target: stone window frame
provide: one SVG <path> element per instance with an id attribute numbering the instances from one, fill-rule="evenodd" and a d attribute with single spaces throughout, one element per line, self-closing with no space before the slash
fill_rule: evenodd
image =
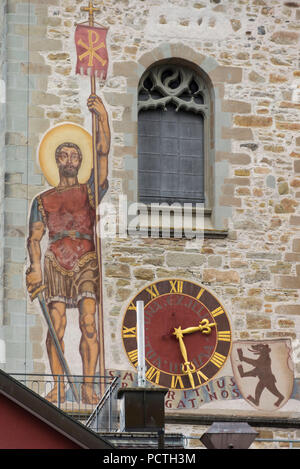
<path id="1" fill-rule="evenodd" d="M 204 174 L 203 181 L 204 185 L 205 211 L 207 215 L 211 212 L 212 200 L 211 188 L 208 168 L 210 164 L 210 159 L 209 155 L 210 151 L 210 137 L 212 125 L 211 110 L 212 105 L 211 86 L 207 78 L 195 68 L 185 61 L 175 59 L 171 59 L 166 61 L 160 61 L 151 65 L 144 73 L 141 78 L 139 83 L 138 96 L 138 112 L 146 110 L 157 109 L 165 110 L 169 102 L 176 106 L 176 111 L 182 110 L 203 116 L 203 152 Z M 172 89 L 168 85 L 168 77 L 165 81 L 162 79 L 163 73 L 170 70 L 178 79 L 178 86 Z M 145 87 L 145 83 L 149 78 L 154 86 L 153 91 L 162 95 L 152 100 L 151 93 Z M 190 82 L 194 82 L 198 88 L 195 94 L 190 92 Z M 189 99 L 184 100 L 181 96 L 183 92 L 189 93 Z M 147 99 L 141 101 L 139 98 L 141 91 Z M 174 200 L 175 204 L 178 201 Z"/>
<path id="2" fill-rule="evenodd" d="M 209 177 L 212 185 L 212 202 L 210 215 L 205 217 L 204 237 L 226 237 L 228 233 L 229 221 L 232 217 L 233 207 L 240 207 L 240 200 L 229 194 L 235 181 L 231 176 L 231 164 L 239 164 L 244 165 L 250 163 L 250 156 L 246 153 L 233 153 L 231 146 L 231 139 L 248 142 L 253 140 L 252 129 L 233 127 L 233 116 L 234 112 L 249 113 L 249 106 L 240 110 L 238 101 L 229 100 L 224 97 L 226 86 L 242 83 L 243 71 L 241 67 L 227 66 L 220 65 L 213 57 L 204 55 L 181 43 L 163 43 L 152 50 L 144 53 L 135 61 L 122 61 L 113 63 L 112 71 L 113 77 L 123 77 L 126 81 L 125 91 L 105 92 L 104 96 L 108 104 L 114 106 L 123 106 L 123 112 L 121 120 L 112 121 L 112 131 L 123 135 L 123 144 L 114 144 L 113 149 L 114 157 L 123 159 L 122 169 L 116 169 L 112 171 L 112 176 L 122 181 L 122 191 L 127 197 L 128 203 L 138 203 L 137 183 L 138 171 L 137 139 L 138 125 L 138 88 L 141 77 L 150 66 L 161 61 L 177 61 L 186 63 L 208 77 L 211 83 L 213 95 L 213 107 L 211 113 L 214 124 L 210 137 L 211 150 L 210 155 L 211 164 Z"/>

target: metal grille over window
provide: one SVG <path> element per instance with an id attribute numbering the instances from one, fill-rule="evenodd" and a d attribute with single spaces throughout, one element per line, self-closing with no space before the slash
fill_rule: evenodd
<path id="1" fill-rule="evenodd" d="M 185 203 L 204 203 L 204 171 L 205 127 L 204 123 L 209 111 L 208 100 L 208 94 L 204 80 L 189 68 L 172 65 L 155 66 L 142 77 L 139 88 L 138 104 L 139 108 L 138 131 L 139 177 L 139 201 L 146 203 L 174 202 Z"/>

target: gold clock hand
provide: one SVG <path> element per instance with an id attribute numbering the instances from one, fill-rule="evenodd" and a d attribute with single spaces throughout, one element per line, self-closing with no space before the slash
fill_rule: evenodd
<path id="1" fill-rule="evenodd" d="M 188 358 L 186 348 L 183 339 L 183 332 L 181 328 L 181 326 L 178 327 L 180 328 L 174 328 L 174 334 L 178 340 L 182 356 L 183 356 L 184 362 L 182 365 L 182 370 L 184 374 L 188 374 L 191 385 L 194 389 L 195 386 L 194 381 L 192 374 L 196 369 L 194 364 L 193 363 L 188 361 Z"/>
<path id="2" fill-rule="evenodd" d="M 196 326 L 189 327 L 183 330 L 181 330 L 181 332 L 183 335 L 193 333 L 199 331 L 205 334 L 210 334 L 211 332 L 211 328 L 215 326 L 215 323 L 209 323 L 208 319 L 204 319 L 198 324 L 200 325 Z"/>
<path id="3" fill-rule="evenodd" d="M 211 328 L 215 326 L 215 323 L 209 323 L 209 320 L 205 318 L 200 322 L 198 326 L 194 326 L 186 328 L 182 330 L 180 325 L 178 328 L 174 328 L 174 332 L 173 333 L 176 337 L 179 342 L 180 349 L 185 363 L 182 364 L 182 369 L 183 373 L 188 375 L 192 387 L 195 387 L 192 373 L 197 369 L 194 364 L 188 360 L 187 351 L 184 342 L 183 338 L 184 334 L 190 334 L 199 331 L 204 334 L 211 334 Z"/>

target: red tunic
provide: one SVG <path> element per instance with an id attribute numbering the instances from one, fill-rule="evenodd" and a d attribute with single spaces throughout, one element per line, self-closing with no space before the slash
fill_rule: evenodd
<path id="1" fill-rule="evenodd" d="M 39 208 L 42 212 L 44 221 L 48 227 L 50 244 L 48 248 L 54 255 L 61 268 L 70 271 L 75 269 L 80 259 L 88 253 L 95 251 L 94 238 L 94 234 L 95 212 L 90 194 L 88 185 L 84 184 L 65 188 L 54 188 L 44 193 L 39 196 L 41 204 Z"/>

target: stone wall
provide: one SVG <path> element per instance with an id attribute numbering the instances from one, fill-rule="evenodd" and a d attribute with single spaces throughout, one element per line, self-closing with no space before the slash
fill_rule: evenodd
<path id="1" fill-rule="evenodd" d="M 201 283 L 214 291 L 230 315 L 235 339 L 251 339 L 290 338 L 295 346 L 296 377 L 300 374 L 297 352 L 299 342 L 300 228 L 299 200 L 300 196 L 300 126 L 299 119 L 300 97 L 299 31 L 300 3 L 277 0 L 167 0 L 123 0 L 118 2 L 107 0 L 102 7 L 98 21 L 109 28 L 110 70 L 105 86 L 97 88 L 109 111 L 112 139 L 109 170 L 110 189 L 104 201 L 116 204 L 118 195 L 127 195 L 129 202 L 137 201 L 137 84 L 145 69 L 155 62 L 175 57 L 195 64 L 207 73 L 215 89 L 215 131 L 213 192 L 214 206 L 211 225 L 215 231 L 223 232 L 223 238 L 206 237 L 204 241 L 131 237 L 103 239 L 104 304 L 105 316 L 106 366 L 113 369 L 126 369 L 130 367 L 121 344 L 121 323 L 128 301 L 146 284 L 162 278 L 184 278 Z M 89 95 L 89 79 L 75 74 L 74 23 L 87 20 L 79 8 L 86 2 L 70 0 L 8 0 L 6 162 L 5 195 L 5 263 L 4 320 L 7 332 L 8 358 L 7 371 L 45 371 L 44 326 L 39 313 L 26 297 L 23 272 L 26 264 L 27 215 L 32 198 L 48 186 L 36 160 L 36 153 L 42 134 L 60 122 L 74 122 L 90 130 L 91 124 L 86 102 Z"/>
<path id="2" fill-rule="evenodd" d="M 1 5 L 1 10 L 0 14 L 3 19 L 0 25 L 0 149 L 1 153 L 0 174 L 1 181 L 4 181 L 5 173 L 5 113 L 6 91 L 6 14 L 6 1 L 3 1 Z M 0 250 L 1 254 L 0 261 L 0 340 L 4 339 L 4 331 L 2 330 L 3 324 L 3 253 L 4 245 L 3 247 L 4 227 L 4 184 L 1 185 L 0 200 Z"/>
<path id="3" fill-rule="evenodd" d="M 256 426 L 251 424 L 251 426 L 258 434 L 254 442 L 251 444 L 250 449 L 299 449 L 299 431 L 291 428 L 290 429 L 280 430 L 270 427 L 271 428 L 266 427 Z M 205 447 L 200 440 L 201 436 L 207 431 L 207 426 L 195 425 L 182 425 L 179 424 L 175 425 L 166 425 L 166 432 L 172 432 L 185 434 L 186 440 L 186 448 L 191 449 L 205 449 Z"/>

